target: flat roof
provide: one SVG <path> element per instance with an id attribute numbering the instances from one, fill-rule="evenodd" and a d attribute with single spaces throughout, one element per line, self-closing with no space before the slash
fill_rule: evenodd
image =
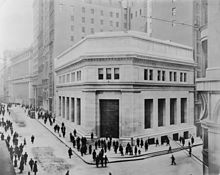
<path id="1" fill-rule="evenodd" d="M 146 33 L 133 31 L 128 31 L 126 32 L 122 31 L 117 32 L 104 32 L 96 33 L 92 35 L 89 35 L 82 40 L 77 43 L 66 50 L 56 57 L 56 62 L 55 67 L 59 67 L 66 64 L 72 60 L 75 60 L 82 56 L 105 55 L 107 56 L 110 55 L 134 54 L 139 55 L 148 56 L 156 59 L 157 57 L 165 60 L 185 62 L 194 64 L 193 55 L 193 51 L 192 47 L 187 46 L 180 44 L 168 41 L 161 40 L 150 37 L 148 37 Z"/>

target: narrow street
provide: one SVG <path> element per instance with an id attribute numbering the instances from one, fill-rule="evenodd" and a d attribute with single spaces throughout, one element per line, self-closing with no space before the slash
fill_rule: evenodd
<path id="1" fill-rule="evenodd" d="M 94 165 L 89 165 L 85 163 L 75 155 L 69 160 L 67 152 L 67 147 L 62 143 L 36 120 L 28 118 L 24 113 L 23 109 L 19 107 L 13 107 L 14 115 L 12 111 L 13 121 L 18 122 L 14 126 L 15 130 L 21 135 L 20 140 L 27 139 L 27 145 L 24 150 L 28 153 L 28 160 L 33 157 L 38 163 L 38 174 L 43 175 L 49 175 L 47 174 L 56 175 L 64 175 L 68 169 L 71 175 L 92 175 L 90 174 L 99 175 L 108 175 L 110 171 L 114 175 L 122 175 L 157 174 L 159 175 L 164 174 L 174 175 L 179 174 L 185 175 L 189 174 L 198 175 L 202 174 L 202 166 L 199 162 L 192 158 L 188 157 L 185 151 L 181 151 L 173 154 L 175 155 L 177 165 L 175 166 L 170 165 L 171 161 L 170 154 L 147 159 L 138 161 L 115 163 L 109 164 L 107 168 L 98 168 Z M 27 174 L 30 169 L 28 165 L 26 165 L 23 174 Z M 34 144 L 31 144 L 30 140 L 32 133 L 35 137 Z M 18 168 L 16 168 L 16 173 L 20 175 Z"/>

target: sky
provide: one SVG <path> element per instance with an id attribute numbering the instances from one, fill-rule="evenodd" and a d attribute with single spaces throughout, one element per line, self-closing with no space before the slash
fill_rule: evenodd
<path id="1" fill-rule="evenodd" d="M 2 59 L 4 50 L 20 50 L 20 49 L 29 47 L 32 44 L 33 40 L 33 10 L 32 8 L 33 0 L 0 0 L 0 59 L 1 57 Z"/>

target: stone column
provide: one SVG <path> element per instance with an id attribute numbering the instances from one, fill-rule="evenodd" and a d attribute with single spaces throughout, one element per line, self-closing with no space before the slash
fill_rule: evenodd
<path id="1" fill-rule="evenodd" d="M 165 125 L 168 126 L 170 125 L 170 99 L 168 98 L 166 98 L 166 114 Z"/>
<path id="2" fill-rule="evenodd" d="M 176 115 L 177 119 L 177 124 L 178 126 L 181 122 L 181 103 L 180 105 L 181 101 L 180 98 L 177 98 L 177 114 L 176 112 L 177 116 Z"/>

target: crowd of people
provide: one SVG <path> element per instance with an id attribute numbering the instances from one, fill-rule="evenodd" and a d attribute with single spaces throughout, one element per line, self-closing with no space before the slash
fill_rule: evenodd
<path id="1" fill-rule="evenodd" d="M 10 155 L 11 160 L 15 169 L 18 168 L 20 171 L 21 174 L 24 170 L 24 166 L 28 165 L 26 164 L 28 163 L 30 167 L 30 170 L 34 172 L 35 175 L 37 174 L 38 170 L 38 168 L 37 161 L 34 161 L 31 157 L 29 161 L 28 160 L 28 153 L 26 152 L 24 152 L 24 148 L 27 144 L 27 143 L 26 139 L 22 140 L 19 139 L 19 135 L 15 130 L 14 132 L 13 123 L 5 116 L 6 112 L 7 112 L 10 117 L 10 110 L 11 104 L 6 106 L 5 104 L 0 104 L 0 127 L 2 132 L 0 133 L 1 135 L 1 140 L 6 142 L 7 147 Z M 34 143 L 34 137 L 32 134 L 31 138 L 30 138 L 32 143 Z"/>

